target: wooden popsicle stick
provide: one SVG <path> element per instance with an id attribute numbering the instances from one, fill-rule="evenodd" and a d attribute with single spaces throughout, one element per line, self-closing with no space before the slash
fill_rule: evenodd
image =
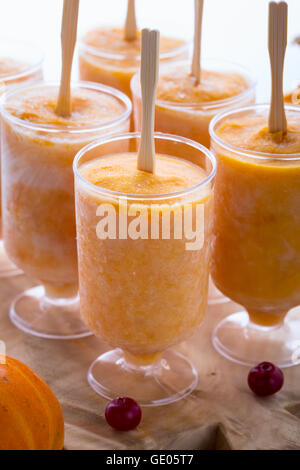
<path id="1" fill-rule="evenodd" d="M 127 12 L 125 24 L 124 29 L 124 38 L 129 41 L 134 40 L 137 38 L 137 26 L 136 22 L 135 5 L 135 0 L 128 0 Z"/>
<path id="2" fill-rule="evenodd" d="M 201 71 L 201 49 L 202 27 L 202 22 L 203 12 L 204 0 L 194 0 L 195 15 L 194 22 L 194 31 L 193 52 L 193 56 L 191 70 L 191 74 L 195 80 L 195 85 L 198 85 L 200 83 Z"/>
<path id="3" fill-rule="evenodd" d="M 141 86 L 142 108 L 142 120 L 141 137 L 137 160 L 137 169 L 153 173 L 155 170 L 155 153 L 154 130 L 154 124 L 155 102 L 157 84 L 158 80 L 159 62 L 159 31 L 155 30 L 143 29 L 142 34 L 141 59 Z"/>
<path id="4" fill-rule="evenodd" d="M 269 116 L 269 132 L 274 133 L 279 132 L 286 133 L 287 129 L 287 123 L 284 106 L 283 83 L 283 70 L 285 53 L 287 42 L 287 2 L 282 2 L 278 3 L 274 2 L 270 2 L 269 7 L 269 51 L 271 67 L 272 87 L 271 102 Z"/>
<path id="5" fill-rule="evenodd" d="M 79 0 L 64 0 L 61 35 L 62 57 L 62 68 L 60 86 L 58 99 L 56 109 L 55 111 L 57 115 L 64 117 L 70 116 L 71 112 L 71 74 L 74 51 L 76 40 L 79 4 Z"/>

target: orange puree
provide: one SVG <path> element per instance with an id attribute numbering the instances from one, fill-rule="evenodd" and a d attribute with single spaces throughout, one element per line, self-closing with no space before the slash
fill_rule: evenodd
<path id="1" fill-rule="evenodd" d="M 130 56 L 139 55 L 141 51 L 141 33 L 139 30 L 137 34 L 137 39 L 128 41 L 124 39 L 124 33 L 123 29 L 117 28 L 106 29 L 102 28 L 97 28 L 87 33 L 83 41 L 88 45 L 104 51 L 115 53 L 123 53 L 127 55 L 130 61 Z M 182 40 L 161 36 L 160 41 L 160 52 L 166 52 L 181 46 L 185 43 Z"/>
<path id="2" fill-rule="evenodd" d="M 7 87 L 11 87 L 19 84 L 23 84 L 34 83 L 42 80 L 43 73 L 42 72 L 42 65 L 39 67 L 35 67 L 31 64 L 23 61 L 17 60 L 11 57 L 0 57 L 0 80 L 4 82 Z"/>
<path id="3" fill-rule="evenodd" d="M 24 85 L 30 83 L 34 83 L 42 79 L 42 72 L 41 68 L 34 68 L 32 71 L 30 64 L 23 62 L 21 62 L 9 57 L 0 57 L 0 95 L 2 95 L 4 91 L 8 91 L 17 85 Z M 0 238 L 2 238 L 2 214 L 1 203 L 0 206 Z"/>
<path id="4" fill-rule="evenodd" d="M 267 123 L 265 117 L 247 117 L 236 120 L 229 120 L 222 124 L 218 129 L 218 134 L 224 141 L 242 149 L 259 152 L 274 154 L 274 157 L 284 154 L 295 154 L 300 153 L 300 137 L 299 118 L 293 117 L 289 119 L 288 127 L 288 131 L 285 135 L 280 132 L 273 134 L 269 132 Z"/>
<path id="5" fill-rule="evenodd" d="M 234 106 L 234 102 L 229 100 L 239 99 L 249 88 L 249 83 L 242 75 L 235 73 L 227 73 L 205 70 L 201 71 L 201 82 L 195 86 L 195 81 L 190 72 L 190 64 L 181 62 L 161 69 L 157 91 L 157 97 L 155 113 L 155 130 L 187 137 L 209 147 L 210 141 L 208 129 L 210 121 L 214 115 L 223 110 Z M 138 131 L 141 127 L 141 108 L 140 89 L 136 76 L 132 83 L 135 122 L 135 126 Z M 239 104 L 249 104 L 253 99 L 253 93 L 248 93 Z"/>
<path id="6" fill-rule="evenodd" d="M 1 57 L 0 60 L 0 78 L 5 80 L 5 76 L 10 75 L 14 75 L 18 73 L 20 73 L 24 71 L 28 68 L 28 64 L 17 61 L 15 59 L 7 57 Z"/>
<path id="7" fill-rule="evenodd" d="M 293 102 L 293 92 L 291 92 L 287 94 L 284 97 L 284 101 L 289 104 L 296 104 L 294 103 Z"/>
<path id="8" fill-rule="evenodd" d="M 117 199 L 117 192 L 126 192 L 132 195 L 162 194 L 186 189 L 199 183 L 206 177 L 204 171 L 184 160 L 164 155 L 157 155 L 157 166 L 155 174 L 136 170 L 136 154 L 118 154 L 95 159 L 79 168 L 79 172 L 85 180 L 97 186 L 97 192 L 88 187 L 80 180 L 76 182 L 76 195 L 77 227 L 81 305 L 81 313 L 90 330 L 113 346 L 117 346 L 134 355 L 149 358 L 187 337 L 203 319 L 206 308 L 209 266 L 210 222 L 212 206 L 211 193 L 203 188 L 188 196 L 180 195 L 174 199 L 152 200 L 155 207 L 151 206 L 151 199 L 147 198 L 135 200 L 129 196 L 124 207 L 124 199 Z M 170 225 L 170 237 L 166 239 L 152 239 L 150 233 L 151 221 L 157 225 L 168 209 L 171 218 L 184 206 L 187 201 L 195 212 L 197 204 L 202 204 L 204 211 L 204 222 L 201 227 L 204 232 L 204 242 L 201 249 L 190 251 L 185 248 L 186 238 L 174 239 L 174 221 Z M 102 203 L 110 203 L 118 215 L 125 209 L 127 216 L 128 228 L 132 218 L 132 210 L 142 204 L 146 213 L 146 219 L 148 223 L 148 237 L 134 239 L 128 235 L 125 239 L 98 238 L 96 228 L 101 218 L 95 214 Z M 156 220 L 150 213 L 153 209 L 161 215 Z M 105 195 L 105 189 L 116 191 Z M 119 219 L 117 219 L 117 229 L 119 229 Z"/>
<path id="9" fill-rule="evenodd" d="M 98 82 L 117 88 L 130 96 L 130 80 L 138 68 L 140 63 L 141 41 L 141 33 L 139 30 L 137 40 L 128 41 L 124 39 L 124 31 L 120 28 L 96 28 L 85 35 L 82 41 L 82 45 L 79 54 L 80 79 Z M 184 58 L 187 50 L 180 50 L 185 43 L 182 40 L 161 36 L 160 41 L 160 54 L 166 54 L 165 59 L 169 59 L 166 53 L 171 52 L 174 59 L 174 51 L 179 50 L 175 57 Z M 160 57 L 163 61 L 164 56 Z"/>
<path id="10" fill-rule="evenodd" d="M 288 93 L 284 96 L 284 101 L 289 104 L 298 105 L 300 104 L 300 98 L 299 100 L 300 94 L 300 83 L 299 83 L 297 88 L 294 89 Z"/>
<path id="11" fill-rule="evenodd" d="M 72 163 L 75 155 L 82 147 L 102 134 L 101 125 L 122 115 L 126 107 L 114 97 L 105 94 L 94 88 L 77 88 L 72 90 L 72 115 L 68 118 L 58 117 L 55 113 L 56 98 L 58 91 L 57 87 L 42 85 L 27 89 L 8 98 L 3 116 L 3 140 L 4 144 L 3 159 L 4 189 L 5 198 L 4 207 L 4 240 L 7 251 L 12 260 L 29 275 L 47 285 L 53 296 L 56 290 L 60 296 L 63 290 L 75 293 L 77 281 L 77 264 Z M 108 133 L 129 131 L 129 117 L 115 125 L 115 128 L 104 130 Z"/>
<path id="12" fill-rule="evenodd" d="M 227 296 L 246 307 L 253 321 L 262 325 L 273 325 L 280 322 L 289 309 L 300 303 L 300 113 L 288 111 L 288 130 L 286 135 L 269 133 L 265 116 L 244 111 L 243 115 L 233 115 L 216 125 L 216 134 L 221 141 L 234 147 L 235 151 L 229 148 L 225 149 L 220 142 L 213 140 L 212 145 L 218 159 L 218 169 L 215 190 L 215 205 L 212 270 L 213 278 L 218 288 Z"/>
<path id="13" fill-rule="evenodd" d="M 248 86 L 247 82 L 244 77 L 238 74 L 228 74 L 204 70 L 201 73 L 201 82 L 195 86 L 194 78 L 189 74 L 187 74 L 184 68 L 180 67 L 170 76 L 167 74 L 161 74 L 158 85 L 157 94 L 157 99 L 163 101 L 169 101 L 175 103 L 207 103 L 226 99 L 239 94 L 246 90 Z"/>
<path id="14" fill-rule="evenodd" d="M 181 162 L 177 159 L 164 156 L 158 156 L 155 174 L 150 173 L 137 170 L 137 160 L 135 154 L 129 154 L 122 158 L 114 156 L 103 158 L 97 161 L 97 166 L 94 161 L 82 168 L 81 175 L 90 182 L 97 186 L 121 193 L 146 195 L 153 194 L 164 194 L 183 190 L 199 184 L 205 176 L 201 169 L 193 165 Z"/>
<path id="15" fill-rule="evenodd" d="M 88 89 L 75 89 L 72 93 L 72 113 L 70 117 L 62 117 L 57 115 L 55 111 L 57 100 L 57 89 L 53 87 L 46 89 L 44 87 L 39 90 L 35 88 L 29 89 L 22 96 L 17 95 L 6 104 L 6 110 L 13 116 L 30 123 L 59 126 L 65 127 L 69 126 L 79 128 L 90 126 L 96 126 L 119 117 L 123 110 L 123 106 L 115 97 Z"/>

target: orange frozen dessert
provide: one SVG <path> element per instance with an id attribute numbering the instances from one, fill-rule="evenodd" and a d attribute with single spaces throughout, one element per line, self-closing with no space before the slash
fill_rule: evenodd
<path id="1" fill-rule="evenodd" d="M 6 76 L 15 75 L 22 72 L 27 69 L 28 65 L 25 63 L 20 62 L 12 58 L 8 57 L 0 57 L 0 77 L 2 78 Z"/>
<path id="2" fill-rule="evenodd" d="M 278 133 L 271 134 L 268 129 L 268 107 L 261 106 L 231 113 L 216 120 L 211 126 L 212 146 L 218 160 L 218 169 L 215 190 L 215 204 L 212 265 L 212 276 L 217 287 L 226 295 L 246 308 L 252 321 L 260 325 L 269 326 L 280 323 L 291 308 L 300 304 L 300 117 L 300 113 L 293 107 L 286 107 L 288 125 L 287 134 Z"/>
<path id="3" fill-rule="evenodd" d="M 138 69 L 140 65 L 141 43 L 141 31 L 137 32 L 137 39 L 133 40 L 126 40 L 124 37 L 124 30 L 121 28 L 105 28 L 101 27 L 88 32 L 83 38 L 80 45 L 79 56 L 79 64 L 80 78 L 84 80 L 102 83 L 114 87 L 131 96 L 130 87 L 130 82 L 132 77 Z M 186 58 L 187 53 L 187 44 L 182 40 L 162 36 L 160 39 L 160 60 L 163 61 Z"/>
<path id="4" fill-rule="evenodd" d="M 135 153 L 109 155 L 86 162 L 78 170 L 80 178 L 76 178 L 76 203 L 81 305 L 81 315 L 91 331 L 111 345 L 119 347 L 145 363 L 151 361 L 168 347 L 185 339 L 202 321 L 206 311 L 209 265 L 212 199 L 212 188 L 204 185 L 191 192 L 187 191 L 202 182 L 208 176 L 203 169 L 184 160 L 157 153 L 156 174 L 137 170 L 137 157 Z M 203 232 L 203 242 L 199 250 L 186 250 L 186 235 L 175 240 L 175 217 L 183 208 L 187 203 L 195 216 L 197 207 L 202 205 L 204 217 L 200 228 Z M 127 238 L 101 239 L 97 233 L 97 225 L 100 219 L 97 210 L 103 204 L 111 204 L 117 216 L 124 213 L 128 224 Z M 147 224 L 146 233 L 136 239 L 130 234 L 130 225 L 134 220 L 134 214 L 136 210 L 143 214 Z M 154 239 L 150 227 L 159 230 L 159 225 L 166 214 L 170 216 L 170 236 L 164 240 L 161 236 Z M 117 217 L 117 233 L 121 226 Z M 127 198 L 121 197 L 121 193 L 127 193 Z"/>
<path id="5" fill-rule="evenodd" d="M 0 57 L 0 80 L 9 85 L 13 85 L 37 81 L 42 79 L 42 72 L 41 68 L 31 70 L 31 65 L 25 62 L 19 61 L 9 57 Z"/>
<path id="6" fill-rule="evenodd" d="M 289 104 L 296 104 L 298 103 L 294 103 L 293 96 L 296 91 L 297 90 L 294 90 L 288 93 L 284 96 L 284 101 Z"/>
<path id="7" fill-rule="evenodd" d="M 3 195 L 4 241 L 9 257 L 31 277 L 42 282 L 49 296 L 71 297 L 77 293 L 77 265 L 72 162 L 78 150 L 101 134 L 127 131 L 129 127 L 130 102 L 123 94 L 124 99 L 107 92 L 104 87 L 79 85 L 72 88 L 72 115 L 68 118 L 63 118 L 56 115 L 55 111 L 58 92 L 58 86 L 38 85 L 8 95 L 2 109 L 3 125 L 3 153 L 2 157 L 4 181 Z"/>
<path id="8" fill-rule="evenodd" d="M 5 91 L 9 91 L 17 86 L 22 86 L 40 81 L 43 77 L 41 60 L 38 62 L 33 64 L 25 60 L 17 59 L 7 56 L 0 46 L 0 97 Z M 1 212 L 1 203 L 0 205 L 0 236 L 2 236 L 2 228 L 1 221 L 2 217 Z M 8 47 L 8 53 L 11 52 Z M 1 271 L 1 265 L 0 268 Z"/>
<path id="9" fill-rule="evenodd" d="M 300 104 L 300 83 L 299 83 L 297 88 L 295 88 L 284 96 L 284 101 L 289 104 L 298 105 Z"/>
<path id="10" fill-rule="evenodd" d="M 201 82 L 195 86 L 195 79 L 190 73 L 190 63 L 184 62 L 178 62 L 161 67 L 157 90 L 155 113 L 155 127 L 156 131 L 183 136 L 198 142 L 209 148 L 210 142 L 208 127 L 211 119 L 222 110 L 251 103 L 254 99 L 253 85 L 250 79 L 240 73 L 206 70 L 201 71 Z M 132 80 L 131 85 L 133 98 L 135 130 L 141 130 L 141 96 L 138 73 Z"/>

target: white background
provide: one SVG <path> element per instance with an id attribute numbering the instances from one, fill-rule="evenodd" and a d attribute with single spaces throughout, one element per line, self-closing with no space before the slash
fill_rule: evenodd
<path id="1" fill-rule="evenodd" d="M 243 65 L 252 70 L 259 80 L 258 97 L 261 102 L 269 99 L 269 63 L 267 47 L 267 24 L 268 0 L 205 0 L 202 56 L 226 59 Z M 46 55 L 45 69 L 47 79 L 59 79 L 60 69 L 60 31 L 63 0 L 0 0 L 0 36 L 35 42 L 43 49 Z M 139 26 L 155 27 L 160 29 L 162 34 L 176 35 L 191 38 L 193 33 L 193 0 L 136 0 L 137 15 Z M 80 0 L 78 36 L 96 24 L 122 24 L 125 16 L 127 0 Z M 285 69 L 285 85 L 288 89 L 294 79 L 300 78 L 300 46 L 293 46 L 292 41 L 300 32 L 300 0 L 288 0 L 289 12 L 289 22 L 288 31 L 289 41 Z M 77 65 L 75 60 L 73 74 L 77 77 Z"/>

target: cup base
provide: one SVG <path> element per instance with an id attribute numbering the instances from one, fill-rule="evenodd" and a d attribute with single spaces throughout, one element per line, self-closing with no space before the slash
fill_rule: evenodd
<path id="1" fill-rule="evenodd" d="M 86 337 L 92 334 L 86 327 L 80 318 L 79 309 L 79 298 L 65 299 L 58 299 L 51 302 L 45 295 L 45 291 L 43 286 L 39 286 L 30 289 L 17 296 L 11 305 L 9 314 L 12 322 L 16 327 L 31 335 L 51 339 L 74 339 Z"/>
<path id="2" fill-rule="evenodd" d="M 268 361 L 273 363 L 282 368 L 290 367 L 300 364 L 300 306 L 290 311 L 282 323 L 272 327 L 268 327 L 260 326 L 249 321 L 249 317 L 247 312 L 241 312 L 230 315 L 221 321 L 214 330 L 212 339 L 215 349 L 222 355 L 231 361 L 247 366 L 253 366 L 263 361 Z"/>
<path id="3" fill-rule="evenodd" d="M 2 278 L 13 277 L 11 276 L 21 275 L 23 272 L 12 263 L 8 257 L 4 248 L 4 246 L 3 241 L 0 241 L 0 279 Z"/>
<path id="4" fill-rule="evenodd" d="M 142 406 L 157 406 L 166 405 L 179 400 L 190 394 L 196 388 L 198 381 L 198 374 L 195 368 L 185 357 L 178 353 L 171 350 L 166 351 L 158 362 L 147 366 L 135 366 L 126 362 L 123 351 L 119 349 L 115 349 L 107 352 L 98 357 L 92 364 L 88 372 L 88 382 L 95 392 L 107 399 L 111 400 L 120 396 L 128 396 L 134 399 Z"/>
<path id="5" fill-rule="evenodd" d="M 208 305 L 217 305 L 230 302 L 230 299 L 222 294 L 222 293 L 215 285 L 211 277 L 210 277 L 209 281 L 208 300 Z"/>

